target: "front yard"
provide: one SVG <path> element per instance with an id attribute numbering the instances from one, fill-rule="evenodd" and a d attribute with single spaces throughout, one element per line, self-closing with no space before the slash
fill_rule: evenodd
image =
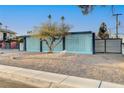
<path id="1" fill-rule="evenodd" d="M 17 52 L 8 52 L 1 54 L 0 55 L 0 64 L 8 65 L 13 66 L 21 67 L 30 69 L 46 71 L 56 73 L 64 74 L 81 77 L 96 79 L 101 80 L 113 82 L 117 83 L 124 84 L 124 56 L 119 54 L 103 54 L 89 55 L 71 54 L 62 54 L 56 53 L 52 54 L 34 53 L 19 52 L 15 51 Z"/>

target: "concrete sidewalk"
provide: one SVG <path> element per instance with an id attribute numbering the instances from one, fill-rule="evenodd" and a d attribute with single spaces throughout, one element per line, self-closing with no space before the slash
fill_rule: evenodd
<path id="1" fill-rule="evenodd" d="M 33 70 L 29 69 L 27 69 L 16 67 L 1 65 L 0 66 L 0 77 L 3 78 L 4 78 L 17 81 L 27 84 L 31 85 L 35 87 L 46 88 L 51 88 L 49 87 L 54 88 L 99 88 L 97 87 L 102 88 L 123 88 L 124 86 L 124 85 L 115 84 L 115 83 L 106 82 L 98 80 L 89 79 L 76 77 L 72 76 L 64 75 L 53 73 L 46 72 L 42 71 Z"/>

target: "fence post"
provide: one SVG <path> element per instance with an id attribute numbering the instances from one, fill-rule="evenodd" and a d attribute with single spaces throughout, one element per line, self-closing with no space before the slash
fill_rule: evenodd
<path id="1" fill-rule="evenodd" d="M 24 51 L 27 51 L 26 47 L 27 45 L 26 46 L 27 41 L 26 43 L 26 37 L 24 37 Z"/>
<path id="2" fill-rule="evenodd" d="M 63 50 L 65 50 L 65 37 L 63 37 Z"/>
<path id="3" fill-rule="evenodd" d="M 106 38 L 104 41 L 105 49 L 104 53 L 106 53 Z"/>
<path id="4" fill-rule="evenodd" d="M 42 52 L 42 40 L 40 38 L 40 52 Z"/>
<path id="5" fill-rule="evenodd" d="M 122 49 L 123 48 L 122 44 L 123 46 L 122 39 L 119 40 L 121 40 L 120 49 L 122 55 Z"/>
<path id="6" fill-rule="evenodd" d="M 96 53 L 95 48 L 95 33 L 92 33 L 92 49 L 94 55 Z"/>

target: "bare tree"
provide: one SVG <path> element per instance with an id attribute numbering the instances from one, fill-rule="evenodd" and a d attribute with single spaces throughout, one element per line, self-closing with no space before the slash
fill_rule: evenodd
<path id="1" fill-rule="evenodd" d="M 49 21 L 44 23 L 45 24 L 43 24 L 38 28 L 34 30 L 32 35 L 36 37 L 41 39 L 41 40 L 45 42 L 48 47 L 49 51 L 49 53 L 52 53 L 54 48 L 62 41 L 63 37 L 65 37 L 68 33 L 69 29 L 70 31 L 70 26 L 69 25 L 64 23 L 65 18 L 64 17 L 63 15 L 61 18 L 62 23 L 59 25 L 54 22 L 51 21 L 51 17 L 52 18 L 50 14 L 48 17 Z"/>

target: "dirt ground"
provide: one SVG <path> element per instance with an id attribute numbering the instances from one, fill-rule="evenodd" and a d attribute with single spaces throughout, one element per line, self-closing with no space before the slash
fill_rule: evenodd
<path id="1" fill-rule="evenodd" d="M 0 56 L 0 64 L 8 65 L 13 66 L 21 67 L 30 69 L 46 71 L 50 72 L 63 74 L 75 76 L 94 79 L 101 80 L 118 83 L 123 84 L 124 84 L 124 56 L 120 54 L 101 54 L 91 55 L 73 54 L 65 54 L 57 53 L 51 54 L 35 53 L 19 52 L 15 51 L 7 52 L 4 51 L 4 53 L 1 53 Z"/>

